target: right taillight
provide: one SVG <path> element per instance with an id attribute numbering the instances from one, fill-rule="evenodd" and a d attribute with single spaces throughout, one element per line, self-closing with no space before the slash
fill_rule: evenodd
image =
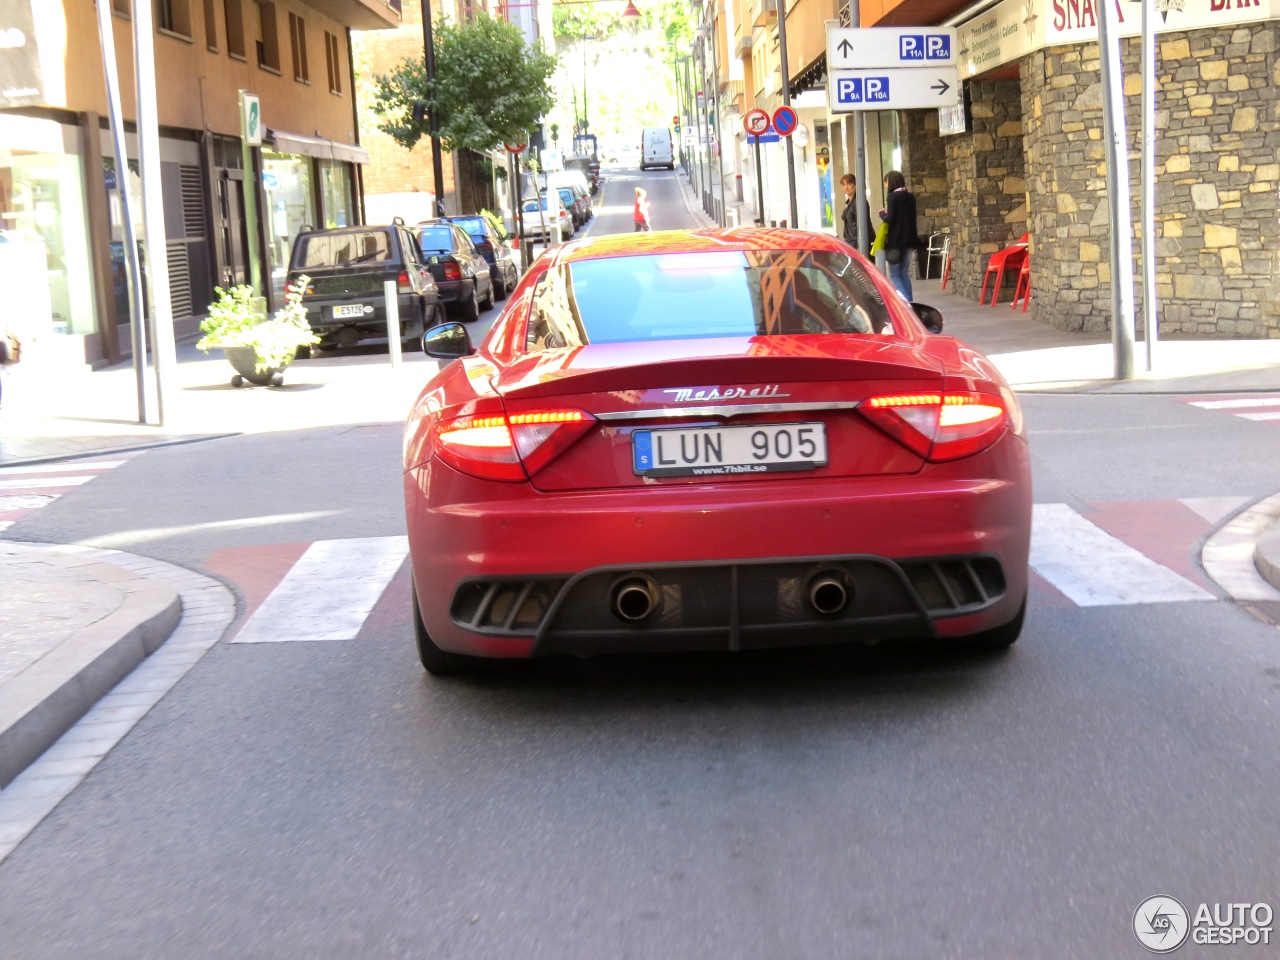
<path id="1" fill-rule="evenodd" d="M 462 472 L 481 478 L 513 482 L 522 481 L 536 473 L 591 429 L 596 419 L 580 409 L 549 409 L 505 415 L 471 415 L 440 422 L 434 427 L 434 450 L 443 460 Z"/>
<path id="2" fill-rule="evenodd" d="M 878 395 L 866 399 L 857 407 L 860 413 L 879 428 L 921 456 L 932 461 L 952 460 L 976 453 L 994 443 L 1009 427 L 1008 411 L 1003 397 L 971 392 L 931 393 Z"/>

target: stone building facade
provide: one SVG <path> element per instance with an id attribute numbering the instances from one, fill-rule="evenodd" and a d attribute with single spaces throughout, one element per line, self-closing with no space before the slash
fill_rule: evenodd
<path id="1" fill-rule="evenodd" d="M 1161 337 L 1280 338 L 1280 21 L 1266 21 L 1158 36 L 1156 143 L 1156 248 Z M 1102 91 L 1097 43 L 1038 49 L 1019 60 L 1017 80 L 968 80 L 972 108 L 971 131 L 944 139 L 953 253 L 952 282 L 957 293 L 977 299 L 989 254 L 1029 232 L 1036 318 L 1068 330 L 1107 330 L 1110 323 L 1110 226 L 1107 213 Z M 1141 80 L 1138 39 L 1121 40 L 1135 233 L 1132 243 L 1135 277 L 1140 277 L 1139 141 Z M 927 135 L 912 122 L 903 152 L 928 157 Z M 1140 328 L 1141 284 L 1134 282 Z"/>

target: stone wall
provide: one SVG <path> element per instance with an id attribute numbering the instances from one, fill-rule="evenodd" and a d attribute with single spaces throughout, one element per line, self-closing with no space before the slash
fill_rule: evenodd
<path id="1" fill-rule="evenodd" d="M 943 141 L 938 132 L 938 115 L 936 110 L 913 110 L 899 112 L 900 134 L 903 150 L 902 170 L 908 188 L 916 198 L 919 234 L 925 240 L 932 232 L 950 230 L 950 222 L 946 155 Z"/>
<path id="2" fill-rule="evenodd" d="M 1158 38 L 1156 171 L 1157 289 L 1161 336 L 1233 338 L 1280 337 L 1280 47 L 1280 22 L 1267 22 L 1226 29 L 1162 35 Z M 1033 245 L 1032 281 L 1038 318 L 1062 329 L 1107 330 L 1110 324 L 1110 256 L 1101 90 L 1097 44 L 1037 51 L 1022 62 L 1022 88 Z M 1122 41 L 1134 224 L 1133 250 L 1138 324 L 1141 318 L 1139 151 L 1141 82 L 1138 40 Z"/>
<path id="3" fill-rule="evenodd" d="M 949 220 L 952 243 L 951 283 L 956 293 L 977 300 L 982 285 L 983 273 L 990 254 L 1018 239 L 1028 229 L 1023 134 L 1023 102 L 1019 81 L 970 81 L 968 85 L 971 104 L 972 131 L 943 138 L 949 181 Z M 1011 290 L 1017 278 L 1006 273 L 1005 282 Z"/>

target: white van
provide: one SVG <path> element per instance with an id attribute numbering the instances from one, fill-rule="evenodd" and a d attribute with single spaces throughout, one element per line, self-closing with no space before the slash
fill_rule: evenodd
<path id="1" fill-rule="evenodd" d="M 674 149 L 672 135 L 670 129 L 666 127 L 645 127 L 642 133 L 640 167 L 642 171 L 652 167 L 664 167 L 674 170 Z"/>

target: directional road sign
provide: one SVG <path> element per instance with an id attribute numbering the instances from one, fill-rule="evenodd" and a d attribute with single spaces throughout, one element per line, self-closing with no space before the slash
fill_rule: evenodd
<path id="1" fill-rule="evenodd" d="M 834 28 L 827 32 L 827 56 L 828 70 L 940 66 L 954 65 L 957 61 L 956 29 L 947 27 L 876 27 L 872 28 Z"/>
<path id="2" fill-rule="evenodd" d="M 769 115 L 766 111 L 757 108 L 749 111 L 744 115 L 743 122 L 744 128 L 749 135 L 758 135 L 763 134 L 770 130 L 771 123 Z"/>
<path id="3" fill-rule="evenodd" d="M 961 101 L 961 90 L 957 69 L 953 67 L 933 68 L 843 70 L 830 72 L 828 80 L 829 105 L 832 112 L 845 112 L 896 109 L 933 108 L 953 105 Z"/>
<path id="4" fill-rule="evenodd" d="M 795 110 L 789 106 L 784 105 L 777 108 L 772 115 L 772 127 L 782 136 L 790 136 L 795 130 L 798 123 L 798 117 Z"/>

